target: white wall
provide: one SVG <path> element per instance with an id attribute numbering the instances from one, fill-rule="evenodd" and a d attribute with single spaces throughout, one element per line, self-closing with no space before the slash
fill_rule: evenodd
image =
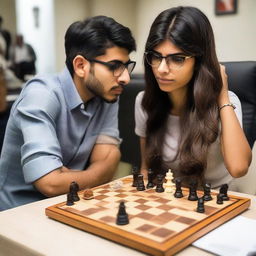
<path id="1" fill-rule="evenodd" d="M 88 15 L 88 1 L 86 0 L 55 0 L 54 3 L 54 24 L 53 22 L 55 29 L 55 50 L 57 58 L 56 61 L 56 67 L 57 71 L 58 71 L 62 70 L 65 64 L 64 38 L 65 33 L 70 24 L 76 21 L 85 19 Z"/>
<path id="2" fill-rule="evenodd" d="M 101 15 L 111 16 L 119 22 L 131 28 L 137 42 L 137 53 L 132 54 L 132 58 L 137 60 L 136 73 L 143 72 L 142 63 L 142 58 L 146 39 L 151 25 L 156 16 L 162 11 L 168 8 L 180 5 L 188 5 L 197 7 L 205 13 L 211 22 L 215 34 L 217 53 L 220 61 L 231 61 L 256 60 L 256 53 L 255 49 L 256 35 L 255 31 L 256 25 L 256 0 L 242 0 L 238 1 L 238 13 L 230 15 L 216 16 L 214 12 L 214 0 L 137 0 L 86 0 L 73 0 L 71 5 L 68 0 L 63 1 L 56 0 L 55 10 L 56 18 L 56 29 L 61 32 L 56 35 L 58 39 L 57 42 L 60 42 L 70 17 L 80 19 L 86 16 Z M 63 62 L 63 56 L 62 45 L 57 45 L 57 68 L 61 67 Z M 69 15 L 66 15 L 68 11 Z"/>
<path id="3" fill-rule="evenodd" d="M 52 0 L 16 0 L 16 6 L 17 28 L 17 33 L 22 34 L 25 42 L 29 43 L 34 49 L 36 53 L 37 57 L 36 65 L 37 67 L 37 73 L 51 73 L 55 71 L 55 48 L 54 42 L 55 38 L 54 34 L 53 17 L 53 4 Z M 35 24 L 35 19 L 33 10 L 34 6 L 39 8 L 39 25 L 37 28 Z"/>
<path id="4" fill-rule="evenodd" d="M 4 20 L 3 27 L 9 30 L 12 35 L 14 35 L 16 32 L 16 21 L 15 4 L 15 0 L 0 0 L 0 14 L 3 18 Z"/>

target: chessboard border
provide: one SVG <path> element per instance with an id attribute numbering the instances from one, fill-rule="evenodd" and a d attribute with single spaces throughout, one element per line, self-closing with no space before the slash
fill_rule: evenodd
<path id="1" fill-rule="evenodd" d="M 232 195 L 229 195 L 230 198 L 239 200 L 225 207 L 216 213 L 207 217 L 204 219 L 190 226 L 170 239 L 162 243 L 156 242 L 151 239 L 143 237 L 113 226 L 91 219 L 87 217 L 72 213 L 60 208 L 61 206 L 65 205 L 65 202 L 56 204 L 45 209 L 45 213 L 48 217 L 85 231 L 102 237 L 143 252 L 158 256 L 170 256 L 186 247 L 196 240 L 220 225 L 246 210 L 250 205 L 250 199 Z M 100 186 L 93 189 L 93 190 L 99 188 Z"/>

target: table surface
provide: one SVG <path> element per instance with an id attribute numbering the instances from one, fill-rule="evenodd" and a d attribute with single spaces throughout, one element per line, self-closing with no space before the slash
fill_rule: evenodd
<path id="1" fill-rule="evenodd" d="M 134 250 L 94 235 L 69 226 L 49 218 L 45 214 L 45 208 L 52 205 L 66 200 L 66 195 L 62 195 L 57 197 L 47 199 L 8 210 L 0 212 L 0 255 L 22 256 L 39 255 L 60 255 L 64 256 L 76 255 L 113 256 L 127 255 L 132 256 L 147 255 L 147 254 Z M 251 207 L 246 211 L 241 215 L 249 218 L 256 219 L 256 196 L 234 192 L 228 193 L 252 199 L 251 200 Z M 199 249 L 191 245 L 175 255 L 182 256 L 189 256 L 193 255 L 202 256 L 208 256 L 212 254 Z"/>

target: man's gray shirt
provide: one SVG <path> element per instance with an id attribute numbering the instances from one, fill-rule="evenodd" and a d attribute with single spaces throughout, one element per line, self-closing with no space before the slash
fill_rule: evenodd
<path id="1" fill-rule="evenodd" d="M 119 140 L 118 123 L 117 115 L 118 111 L 118 103 L 111 104 L 104 102 L 99 98 L 94 98 L 85 106 L 79 95 L 68 70 L 65 68 L 62 73 L 49 77 L 43 77 L 37 76 L 26 84 L 20 95 L 13 105 L 7 127 L 0 162 L 0 210 L 6 209 L 45 198 L 46 197 L 35 189 L 32 183 L 53 170 L 63 166 L 73 169 L 82 170 L 87 166 L 90 154 L 98 136 L 103 135 L 110 136 Z"/>

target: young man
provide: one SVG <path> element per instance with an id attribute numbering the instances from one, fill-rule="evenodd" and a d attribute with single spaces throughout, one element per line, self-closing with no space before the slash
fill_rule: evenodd
<path id="1" fill-rule="evenodd" d="M 129 53 L 136 48 L 134 39 L 131 34 L 130 30 L 110 18 L 103 16 L 97 16 L 81 22 L 75 22 L 68 29 L 65 36 L 66 67 L 61 74 L 51 77 L 36 77 L 27 83 L 20 96 L 16 101 L 13 106 L 7 128 L 0 163 L 0 210 L 6 209 L 45 198 L 62 194 L 68 192 L 70 183 L 75 180 L 81 189 L 102 184 L 110 180 L 114 173 L 120 158 L 120 153 L 118 147 L 120 141 L 119 137 L 117 116 L 118 110 L 118 98 L 126 84 L 130 81 L 130 75 L 136 63 L 129 60 Z"/>

